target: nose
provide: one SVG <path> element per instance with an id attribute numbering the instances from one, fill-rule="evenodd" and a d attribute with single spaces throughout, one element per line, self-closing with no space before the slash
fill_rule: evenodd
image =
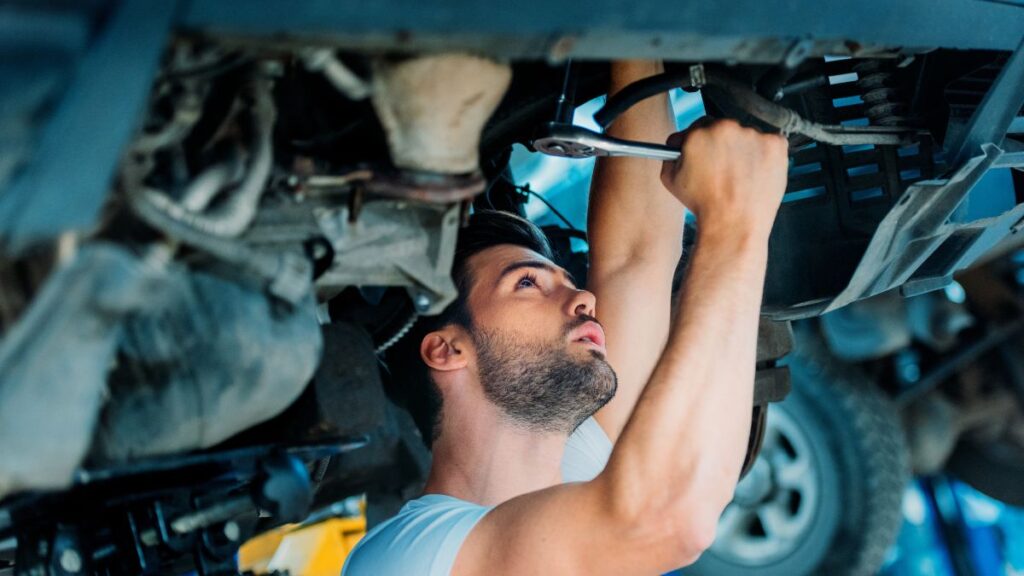
<path id="1" fill-rule="evenodd" d="M 576 290 L 570 302 L 569 311 L 572 316 L 577 316 L 584 315 L 594 317 L 596 316 L 596 298 L 593 293 L 586 290 Z"/>

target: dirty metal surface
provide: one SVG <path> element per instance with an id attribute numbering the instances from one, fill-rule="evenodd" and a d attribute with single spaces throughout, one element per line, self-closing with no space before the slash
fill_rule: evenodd
<path id="1" fill-rule="evenodd" d="M 733 60 L 741 62 L 780 62 L 792 56 L 806 57 L 833 54 L 866 55 L 882 46 L 914 48 L 939 47 L 1013 50 L 1024 32 L 1024 10 L 1011 4 L 970 0 L 908 0 L 897 3 L 875 0 L 852 3 L 841 0 L 804 0 L 778 3 L 744 0 L 729 2 L 698 2 L 598 0 L 586 3 L 544 0 L 528 0 L 504 3 L 483 3 L 472 0 L 451 0 L 426 4 L 410 0 L 383 0 L 371 3 L 307 3 L 299 5 L 286 0 L 232 0 L 221 2 L 191 1 L 179 23 L 187 29 L 211 32 L 244 40 L 259 37 L 316 39 L 343 47 L 410 52 L 461 49 L 507 57 L 547 58 L 556 61 L 573 58 L 659 57 L 688 60 Z"/>
<path id="2" fill-rule="evenodd" d="M 115 166 L 143 108 L 175 15 L 176 2 L 157 0 L 125 0 L 113 10 L 79 61 L 69 83 L 49 120 L 41 130 L 31 159 L 0 197 L 0 243 L 13 253 L 68 229 L 86 229 L 94 224 L 110 186 Z M 4 103 L 4 93 L 0 92 L 0 103 Z"/>

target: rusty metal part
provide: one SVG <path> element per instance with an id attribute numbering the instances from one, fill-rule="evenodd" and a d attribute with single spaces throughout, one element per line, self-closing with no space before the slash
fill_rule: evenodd
<path id="1" fill-rule="evenodd" d="M 354 185 L 358 183 L 367 181 L 374 177 L 374 172 L 368 168 L 360 168 L 338 175 L 309 175 L 300 181 L 299 188 L 303 191 L 311 194 L 326 193 L 337 191 L 346 191 Z"/>
<path id="2" fill-rule="evenodd" d="M 762 317 L 759 322 L 758 335 L 752 419 L 747 451 L 741 473 L 741 478 L 748 474 L 760 454 L 765 435 L 769 405 L 784 400 L 791 390 L 791 378 L 788 366 L 780 366 L 779 361 L 790 353 L 793 347 L 793 336 L 790 322 L 778 322 Z"/>
<path id="3" fill-rule="evenodd" d="M 480 172 L 463 175 L 449 175 L 401 171 L 379 173 L 365 183 L 367 193 L 381 196 L 433 203 L 446 204 L 470 199 L 484 190 L 487 181 Z"/>
<path id="4" fill-rule="evenodd" d="M 365 188 L 361 185 L 355 185 L 351 193 L 349 199 L 349 222 L 352 223 L 356 222 L 363 205 L 365 194 Z"/>
<path id="5" fill-rule="evenodd" d="M 377 196 L 439 204 L 447 204 L 469 200 L 484 190 L 487 182 L 480 171 L 457 175 L 437 173 L 361 167 L 345 174 L 335 175 L 313 175 L 301 180 L 298 189 L 304 194 L 311 197 L 327 195 L 337 192 L 365 193 Z M 361 206 L 362 199 L 358 200 Z"/>
<path id="6" fill-rule="evenodd" d="M 762 317 L 759 321 L 753 405 L 762 406 L 784 400 L 791 388 L 791 380 L 788 366 L 779 365 L 779 361 L 790 353 L 793 347 L 793 336 L 790 322 L 776 322 Z"/>

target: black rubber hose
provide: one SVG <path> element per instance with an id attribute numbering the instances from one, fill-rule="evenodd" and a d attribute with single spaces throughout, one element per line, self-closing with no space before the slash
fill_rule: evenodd
<path id="1" fill-rule="evenodd" d="M 685 89 L 694 87 L 691 81 L 691 71 L 686 68 L 662 73 L 640 80 L 629 85 L 608 99 L 606 103 L 599 111 L 594 114 L 594 119 L 602 129 L 606 129 L 623 113 L 637 103 L 658 94 L 680 87 Z"/>
<path id="2" fill-rule="evenodd" d="M 828 127 L 805 119 L 795 112 L 760 96 L 750 87 L 722 70 L 714 68 L 705 68 L 702 72 L 704 85 L 717 88 L 738 107 L 757 119 L 779 130 L 785 135 L 800 134 L 820 142 L 836 145 L 857 144 L 901 144 L 904 137 L 896 133 L 886 134 L 848 133 L 832 131 Z M 608 99 L 606 105 L 594 115 L 595 121 L 604 129 L 611 125 L 617 117 L 637 103 L 656 94 L 680 87 L 685 89 L 694 87 L 691 68 L 661 74 L 633 83 Z"/>
<path id="3" fill-rule="evenodd" d="M 606 129 L 624 112 L 642 100 L 676 88 L 694 88 L 690 68 L 684 68 L 663 73 L 632 83 L 608 99 L 604 107 L 593 115 L 595 120 L 602 129 Z M 743 109 L 771 125 L 781 128 L 792 122 L 793 113 L 781 106 L 773 103 L 758 95 L 750 88 L 744 85 L 727 74 L 711 68 L 704 68 L 705 84 L 719 87 Z"/>
<path id="4" fill-rule="evenodd" d="M 206 233 L 172 217 L 150 202 L 143 190 L 128 191 L 128 199 L 135 214 L 152 227 L 182 243 L 193 247 L 223 261 L 237 265 L 243 270 L 260 278 L 271 293 L 294 304 L 304 298 L 307 291 L 306 283 L 301 281 L 295 282 L 290 280 L 295 276 L 306 276 L 308 271 L 299 269 L 306 263 L 302 258 L 291 258 L 284 254 L 278 254 L 256 251 L 238 241 Z"/>

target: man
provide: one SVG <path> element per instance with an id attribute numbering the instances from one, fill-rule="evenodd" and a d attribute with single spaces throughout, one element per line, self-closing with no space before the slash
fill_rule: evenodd
<path id="1" fill-rule="evenodd" d="M 596 168 L 589 207 L 590 292 L 579 289 L 565 271 L 553 264 L 548 246 L 533 225 L 512 216 L 479 212 L 461 235 L 453 273 L 461 296 L 421 340 L 418 351 L 441 400 L 433 440 L 433 464 L 424 495 L 367 535 L 349 558 L 345 576 L 383 575 L 660 574 L 694 561 L 712 542 L 719 515 L 732 496 L 746 450 L 751 412 L 757 326 L 770 230 L 787 181 L 787 143 L 781 136 L 762 134 L 729 121 L 707 122 L 668 139 L 684 151 L 678 163 L 629 158 L 602 159 Z M 614 136 L 643 140 L 666 140 L 675 127 L 665 96 L 642 101 L 614 124 Z M 684 205 L 694 213 L 699 230 L 675 318 L 671 318 L 671 280 L 680 255 Z M 636 62 L 612 66 L 612 91 L 660 70 L 660 63 Z"/>

